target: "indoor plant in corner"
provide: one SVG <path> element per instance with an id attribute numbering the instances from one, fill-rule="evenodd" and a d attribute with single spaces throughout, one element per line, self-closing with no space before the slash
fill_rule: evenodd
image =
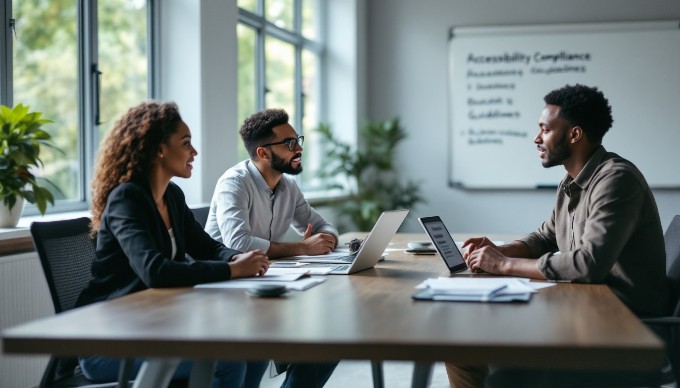
<path id="1" fill-rule="evenodd" d="M 367 120 L 359 131 L 359 145 L 356 149 L 336 138 L 328 125 L 321 124 L 317 130 L 321 136 L 322 161 L 318 176 L 331 179 L 330 188 L 341 188 L 349 197 L 338 206 L 339 214 L 349 218 L 354 226 L 349 228 L 361 231 L 370 231 L 382 212 L 386 210 L 403 209 L 410 209 L 417 204 L 424 201 L 417 183 L 409 180 L 403 182 L 403 177 L 397 172 L 394 162 L 398 144 L 407 136 L 398 119 L 380 121 Z M 341 221 L 338 226 L 341 230 L 345 225 Z"/>
<path id="2" fill-rule="evenodd" d="M 47 180 L 35 176 L 31 170 L 42 167 L 43 163 L 40 157 L 41 145 L 56 149 L 49 134 L 42 129 L 43 125 L 52 121 L 41 118 L 42 112 L 29 112 L 29 107 L 19 104 L 12 109 L 4 105 L 0 106 L 0 227 L 13 227 L 17 224 L 23 208 L 23 201 L 25 200 L 36 205 L 40 213 L 44 215 L 48 203 L 54 205 L 54 198 L 51 192 L 39 184 L 39 180 Z"/>

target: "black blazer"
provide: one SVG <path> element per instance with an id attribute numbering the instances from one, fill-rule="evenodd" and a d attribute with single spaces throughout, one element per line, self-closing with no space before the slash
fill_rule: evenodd
<path id="1" fill-rule="evenodd" d="M 186 204 L 183 191 L 171 181 L 164 195 L 168 208 L 177 248 L 175 259 L 171 259 L 172 246 L 170 237 L 153 199 L 148 182 L 125 182 L 115 188 L 108 197 L 97 237 L 96 257 L 92 266 L 93 278 L 80 295 L 77 306 L 118 297 L 149 288 L 192 286 L 199 283 L 227 280 L 232 276 L 227 262 L 236 254 L 241 252 L 228 248 L 210 237 L 199 224 Z M 187 252 L 194 260 L 185 260 Z"/>

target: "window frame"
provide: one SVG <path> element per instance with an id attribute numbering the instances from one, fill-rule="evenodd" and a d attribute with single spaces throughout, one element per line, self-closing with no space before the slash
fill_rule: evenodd
<path id="1" fill-rule="evenodd" d="M 78 86 L 78 140 L 77 151 L 79 173 L 78 180 L 77 197 L 73 199 L 55 201 L 54 206 L 48 206 L 46 214 L 84 210 L 88 210 L 91 200 L 90 183 L 93 178 L 94 168 L 99 142 L 99 131 L 97 122 L 99 94 L 97 75 L 99 66 L 98 49 L 98 0 L 76 0 L 77 11 L 76 26 L 78 33 L 77 38 Z M 147 23 L 147 41 L 148 53 L 147 78 L 148 86 L 147 99 L 154 99 L 158 94 L 157 76 L 158 34 L 158 6 L 156 0 L 145 0 Z M 0 51 L 0 104 L 13 106 L 13 61 L 14 35 L 7 27 L 0 30 L 0 41 L 5 49 Z M 9 23 L 13 21 L 12 0 L 1 0 L 0 9 L 0 19 L 3 25 L 9 27 Z M 22 216 L 30 216 L 39 214 L 36 205 L 26 203 Z"/>
<path id="2" fill-rule="evenodd" d="M 238 7 L 238 23 L 252 29 L 256 35 L 255 64 L 255 92 L 256 112 L 266 108 L 266 95 L 268 91 L 266 83 L 266 69 L 265 40 L 267 36 L 278 39 L 293 46 L 295 53 L 294 97 L 295 111 L 292 124 L 300 136 L 305 134 L 303 125 L 305 96 L 302 85 L 303 79 L 303 69 L 302 54 L 305 49 L 318 57 L 318 73 L 319 89 L 317 113 L 319 123 L 324 122 L 326 117 L 326 45 L 326 34 L 324 29 L 319 27 L 316 40 L 312 40 L 304 36 L 302 32 L 302 0 L 294 0 L 293 30 L 280 28 L 265 18 L 265 0 L 257 0 L 255 13 L 242 8 Z M 326 14 L 325 1 L 317 0 L 317 26 L 324 26 Z M 306 191 L 302 184 L 302 176 L 297 174 L 296 178 L 302 189 Z"/>

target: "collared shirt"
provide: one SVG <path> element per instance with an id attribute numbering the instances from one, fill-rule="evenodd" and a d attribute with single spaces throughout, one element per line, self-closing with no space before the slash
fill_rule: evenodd
<path id="1" fill-rule="evenodd" d="M 205 230 L 215 239 L 234 249 L 248 251 L 257 249 L 267 253 L 271 242 L 281 242 L 291 225 L 298 234 L 303 235 L 308 224 L 312 224 L 312 234 L 323 232 L 338 236 L 337 230 L 314 210 L 305 199 L 293 177 L 284 174 L 275 189 L 271 190 L 255 165 L 248 159 L 227 170 L 219 179 L 212 198 Z"/>
<path id="2" fill-rule="evenodd" d="M 638 314 L 660 315 L 668 313 L 670 296 L 665 274 L 665 251 L 662 228 L 654 196 L 640 171 L 630 162 L 599 147 L 574 180 L 568 174 L 558 188 L 556 205 L 551 215 L 537 231 L 520 240 L 527 244 L 532 253 L 532 257 L 538 257 L 538 269 L 548 279 L 607 284 L 619 298 Z"/>

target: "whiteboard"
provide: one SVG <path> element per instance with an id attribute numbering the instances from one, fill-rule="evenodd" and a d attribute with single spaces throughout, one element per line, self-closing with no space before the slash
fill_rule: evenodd
<path id="1" fill-rule="evenodd" d="M 598 87 L 610 101 L 614 123 L 603 139 L 604 148 L 633 162 L 644 174 L 650 186 L 658 188 L 680 188 L 680 24 L 676 21 L 639 22 L 492 27 L 455 27 L 451 29 L 449 42 L 450 128 L 449 181 L 452 186 L 475 189 L 555 187 L 566 173 L 563 167 L 543 168 L 533 140 L 538 131 L 538 118 L 544 106 L 543 98 L 550 90 L 577 83 Z"/>

